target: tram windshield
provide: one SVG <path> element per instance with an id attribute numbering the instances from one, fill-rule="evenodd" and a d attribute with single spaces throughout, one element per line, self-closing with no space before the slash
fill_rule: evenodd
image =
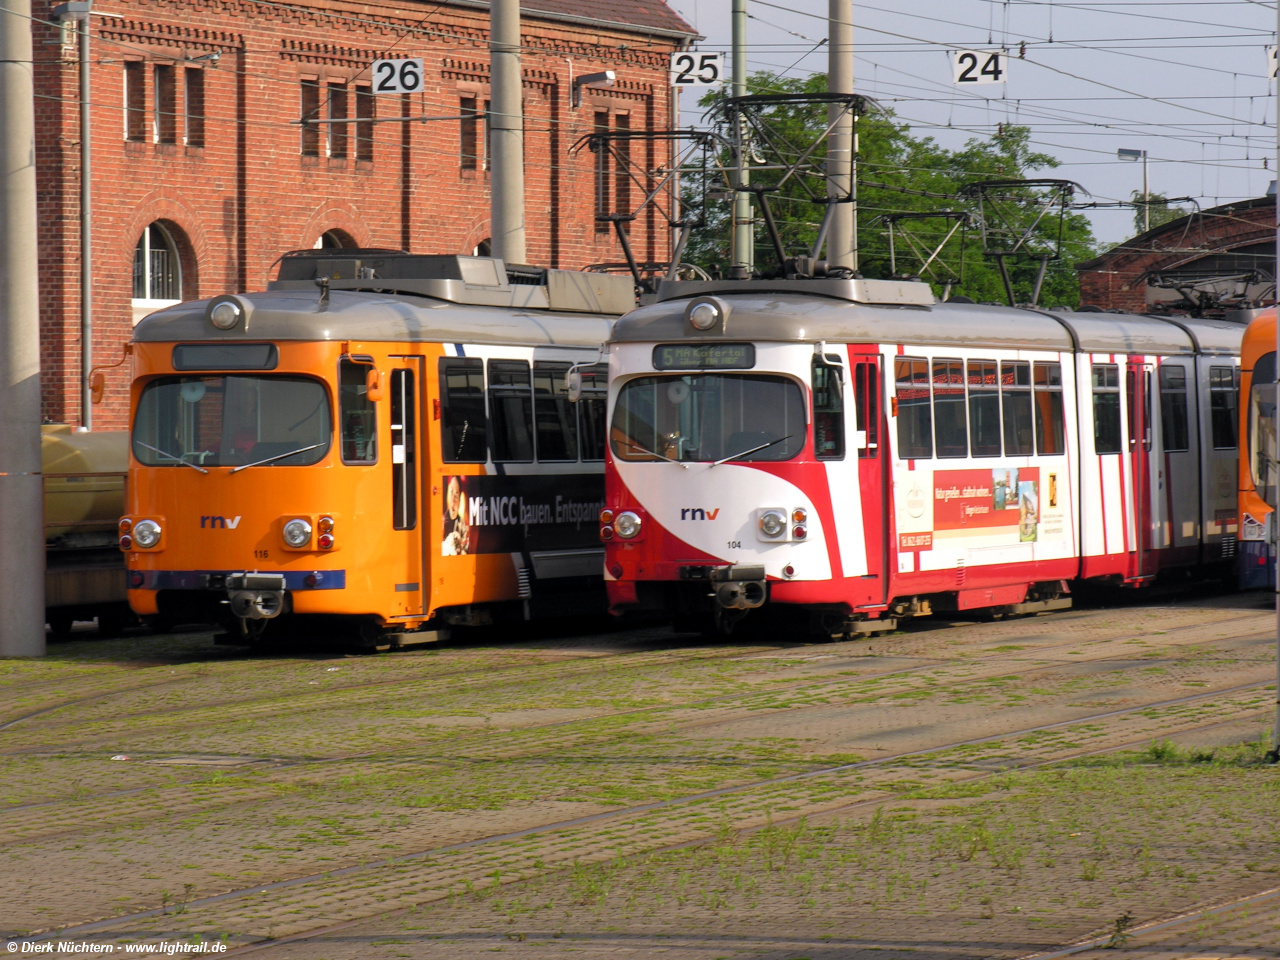
<path id="1" fill-rule="evenodd" d="M 805 444 L 806 422 L 803 392 L 794 380 L 779 376 L 728 374 L 689 374 L 681 376 L 653 376 L 634 379 L 622 386 L 615 408 L 609 436 L 614 457 L 629 461 L 669 460 L 678 462 L 783 461 L 795 457 Z"/>
<path id="2" fill-rule="evenodd" d="M 148 383 L 139 399 L 132 436 L 134 456 L 148 466 L 285 466 L 315 464 L 326 456 L 331 440 L 331 416 L 327 391 L 319 381 L 304 378 L 273 376 L 170 376 Z"/>
<path id="3" fill-rule="evenodd" d="M 1277 506 L 1277 466 L 1277 459 L 1280 455 L 1277 442 L 1277 413 L 1276 354 L 1272 352 L 1259 357 L 1254 367 L 1249 402 L 1249 414 L 1248 435 L 1251 473 L 1256 492 L 1272 507 Z"/>

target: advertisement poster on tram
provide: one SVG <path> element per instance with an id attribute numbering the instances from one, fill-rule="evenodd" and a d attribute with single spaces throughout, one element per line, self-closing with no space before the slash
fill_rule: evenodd
<path id="1" fill-rule="evenodd" d="M 513 475 L 456 476 L 444 478 L 442 556 L 564 549 L 598 545 L 598 515 L 603 506 L 603 476 L 578 474 L 546 476 Z"/>
<path id="2" fill-rule="evenodd" d="M 1065 503 L 1061 501 L 1058 472 L 1036 467 L 1001 467 L 990 469 L 936 470 L 931 475 L 916 470 L 899 489 L 899 551 L 931 550 L 950 544 L 957 546 L 990 546 L 1058 540 L 1065 538 Z"/>

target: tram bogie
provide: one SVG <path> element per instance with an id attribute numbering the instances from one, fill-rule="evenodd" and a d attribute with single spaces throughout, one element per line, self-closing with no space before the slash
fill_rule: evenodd
<path id="1" fill-rule="evenodd" d="M 350 250 L 289 255 L 268 291 L 176 305 L 145 318 L 135 330 L 132 451 L 128 508 L 119 533 L 129 566 L 130 602 L 140 614 L 172 620 L 219 619 L 232 627 L 232 639 L 255 640 L 271 623 L 342 620 L 359 646 L 442 638 L 450 627 L 508 616 L 527 617 L 588 595 L 603 607 L 595 517 L 602 499 L 604 397 L 602 373 L 578 405 L 568 403 L 563 380 L 570 366 L 594 364 L 614 316 L 633 302 L 630 282 L 614 277 L 511 268 L 491 258 L 437 257 Z"/>
<path id="2" fill-rule="evenodd" d="M 817 633 L 851 633 L 851 625 L 938 611 L 1016 614 L 1069 606 L 1071 581 L 1085 579 L 1140 585 L 1171 569 L 1216 567 L 1233 560 L 1236 534 L 1234 389 L 1242 325 L 1223 322 L 934 302 L 928 286 L 915 281 L 812 280 L 664 283 L 656 301 L 622 318 L 610 341 L 610 446 L 601 529 L 612 610 L 659 610 L 684 618 L 712 614 L 723 631 L 760 607 L 809 612 Z"/>

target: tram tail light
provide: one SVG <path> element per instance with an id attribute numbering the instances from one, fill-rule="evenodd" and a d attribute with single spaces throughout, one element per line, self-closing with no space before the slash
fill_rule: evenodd
<path id="1" fill-rule="evenodd" d="M 807 536 L 807 528 L 803 525 L 796 525 L 793 529 L 792 533 L 795 540 L 804 540 Z"/>
<path id="2" fill-rule="evenodd" d="M 601 540 L 610 541 L 614 538 L 614 531 L 612 527 L 606 525 L 601 528 L 600 533 Z"/>

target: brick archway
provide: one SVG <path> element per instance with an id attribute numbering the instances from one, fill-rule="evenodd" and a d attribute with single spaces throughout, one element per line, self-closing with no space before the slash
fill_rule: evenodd
<path id="1" fill-rule="evenodd" d="M 351 241 L 350 246 L 363 247 L 373 246 L 372 237 L 373 232 L 351 203 L 330 200 L 322 204 L 313 212 L 299 238 L 298 249 L 311 249 L 325 233 L 334 232 Z"/>
<path id="2" fill-rule="evenodd" d="M 182 295 L 185 300 L 197 299 L 208 294 L 201 287 L 202 267 L 209 262 L 209 240 L 198 215 L 179 198 L 166 189 L 160 189 L 149 195 L 135 208 L 126 228 L 127 248 L 113 252 L 112 259 L 117 261 L 121 276 L 131 276 L 136 245 L 144 230 L 153 223 L 160 221 L 174 241 L 178 251 L 181 267 Z"/>
<path id="3" fill-rule="evenodd" d="M 1080 304 L 1140 313 L 1150 309 L 1145 278 L 1151 273 L 1170 272 L 1189 266 L 1200 260 L 1275 239 L 1275 196 L 1268 196 L 1248 201 L 1224 205 L 1183 217 L 1119 244 L 1099 257 L 1077 264 L 1081 290 Z"/>

